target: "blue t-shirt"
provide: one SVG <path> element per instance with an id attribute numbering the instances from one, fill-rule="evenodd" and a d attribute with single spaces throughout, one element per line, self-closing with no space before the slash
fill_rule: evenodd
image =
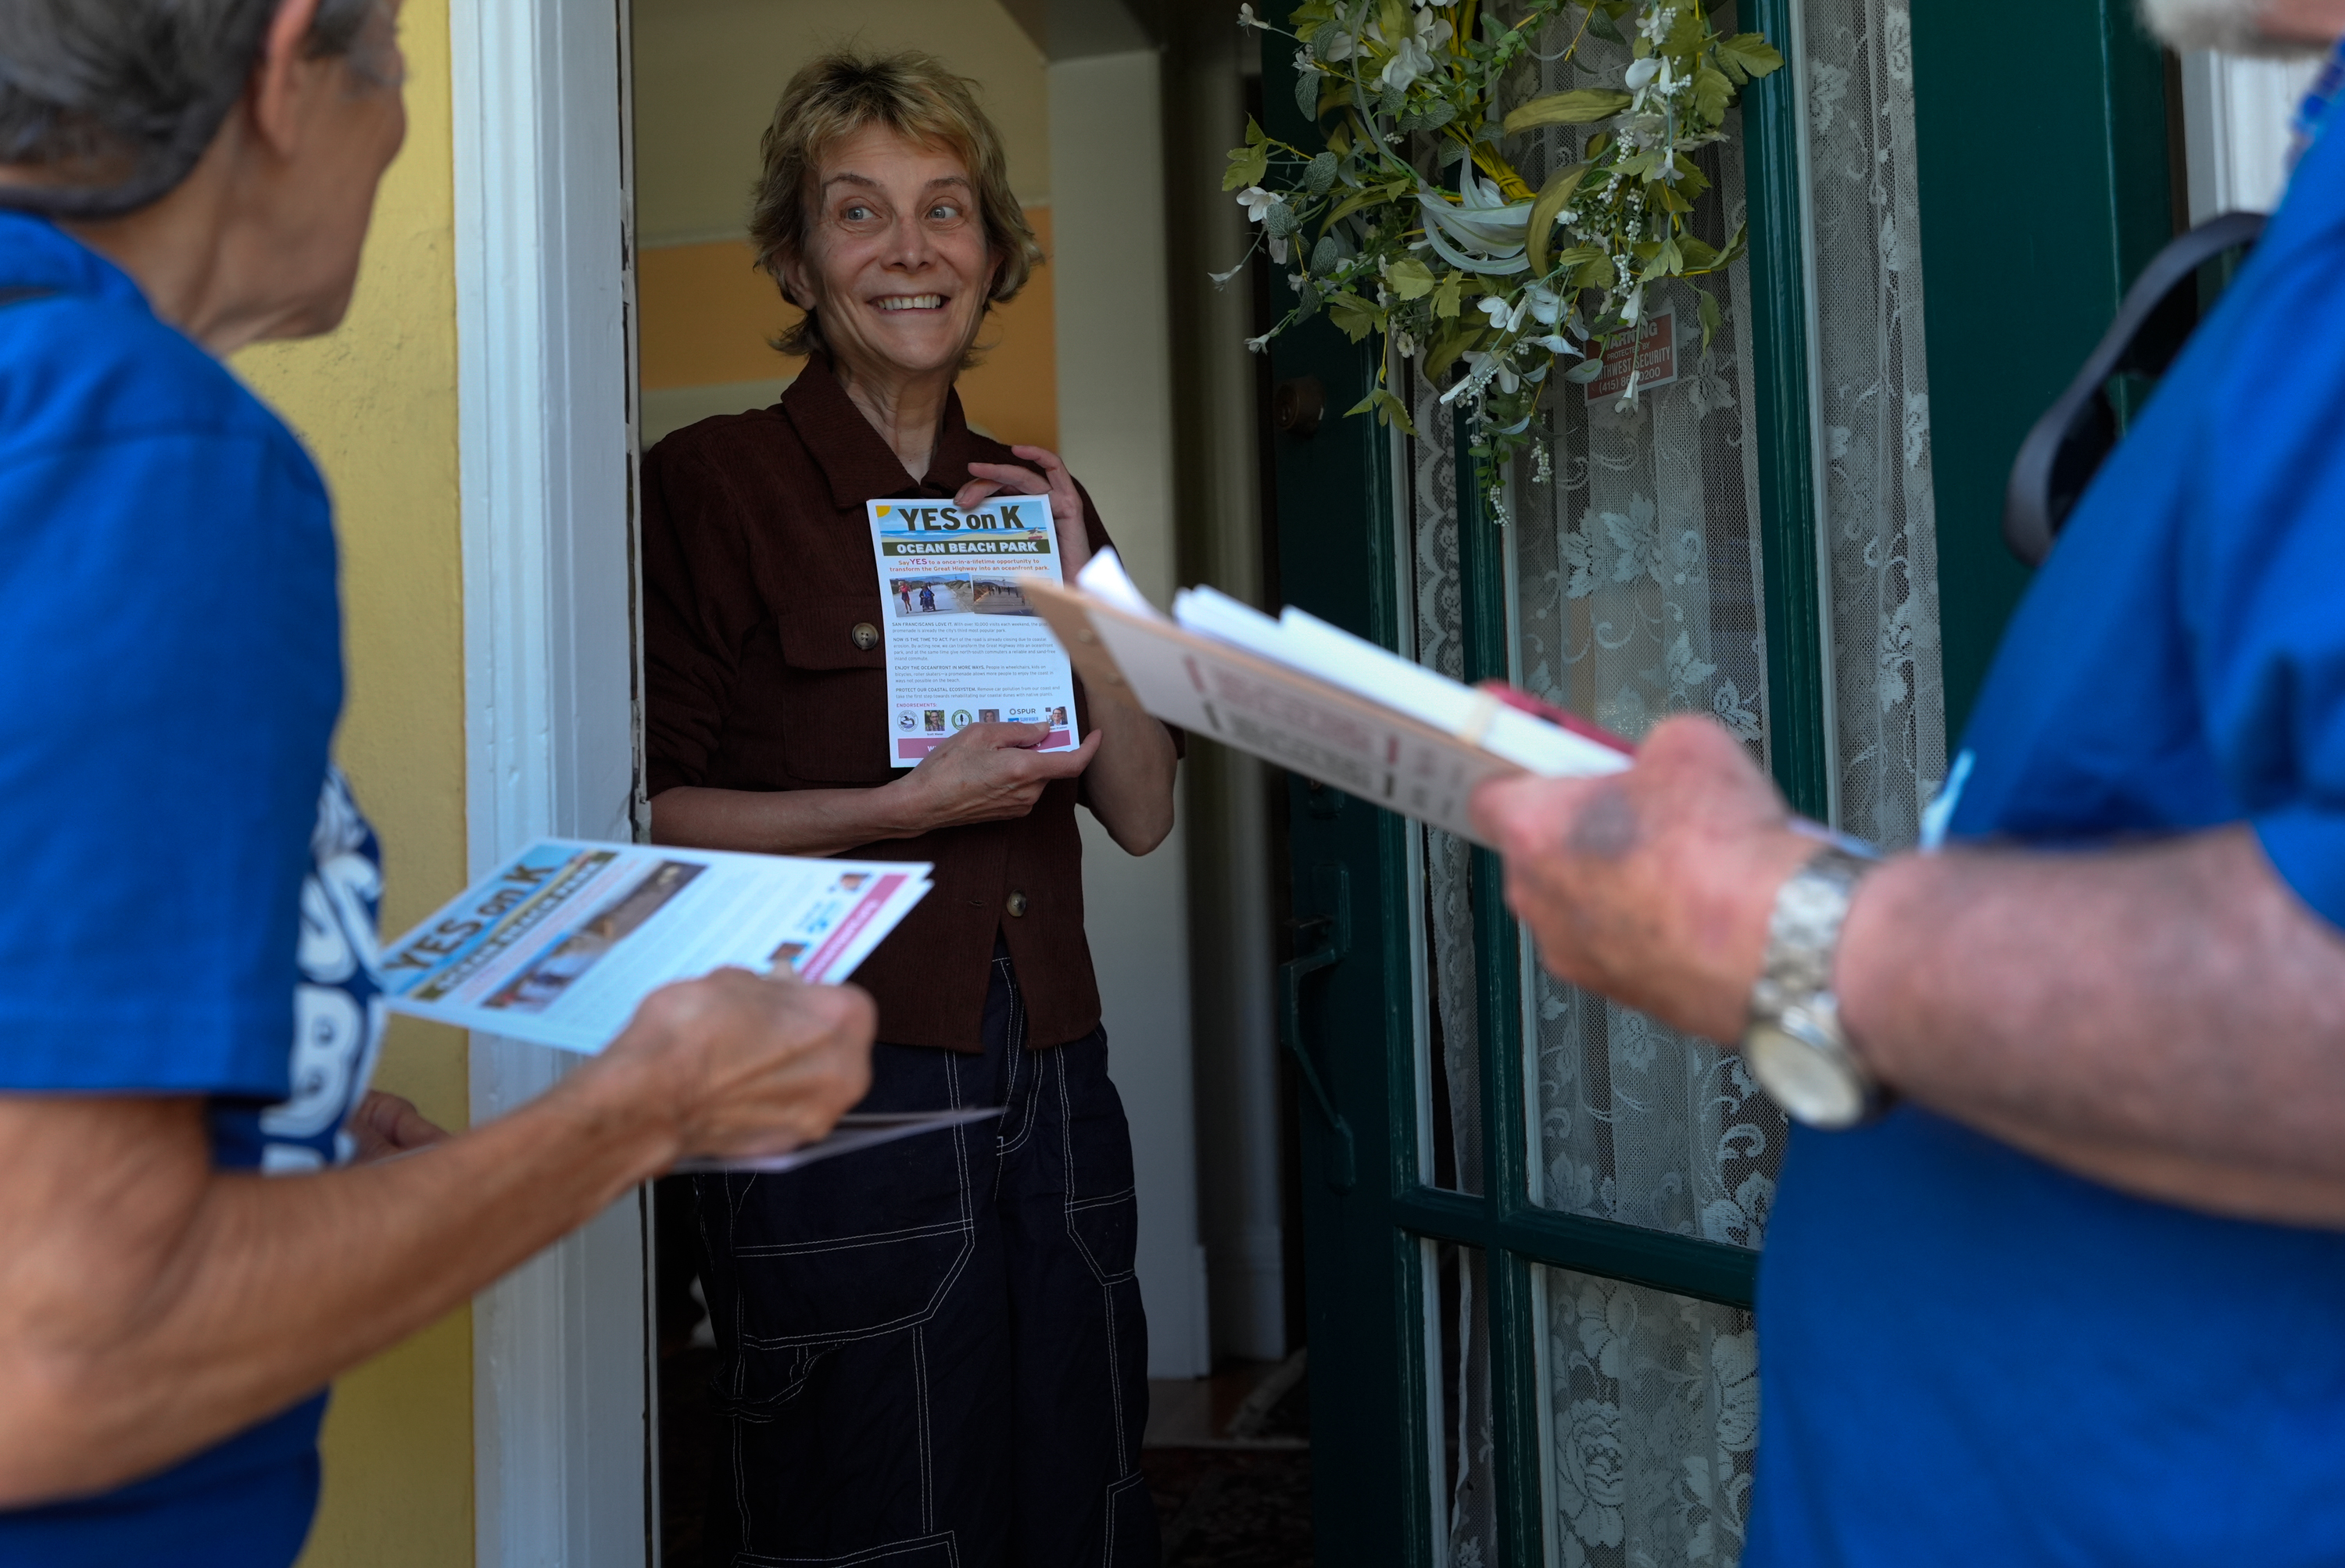
<path id="1" fill-rule="evenodd" d="M 1759 1277 L 1764 1405 L 1750 1565 L 2253 1563 L 2261 1568 L 2345 1563 L 2345 1236 L 2231 1221 L 2123 1196 L 1911 1106 L 1864 1131 L 1793 1136 Z M 2331 133 L 2309 154 L 2263 242 L 2081 504 L 2010 628 L 1949 782 L 1948 837 L 2083 847 L 2244 822 L 2310 911 L 2345 928 L 2345 134 Z"/>
<path id="2" fill-rule="evenodd" d="M 202 1095 L 219 1166 L 298 1173 L 345 1157 L 344 1114 L 363 1092 L 381 1031 L 374 926 L 380 881 L 375 840 L 327 759 L 342 692 L 335 547 L 323 482 L 292 434 L 218 362 L 153 315 L 129 277 L 45 221 L 0 212 L 0 290 L 34 286 L 48 293 L 0 307 L 0 1091 Z M 259 1568 L 294 1560 L 314 1512 L 320 1395 L 171 1470 L 96 1499 L 0 1514 L 0 1561 L 16 1568 L 147 1562 Z"/>

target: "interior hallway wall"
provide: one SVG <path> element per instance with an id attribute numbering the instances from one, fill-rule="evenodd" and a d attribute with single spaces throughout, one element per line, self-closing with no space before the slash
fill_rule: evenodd
<path id="1" fill-rule="evenodd" d="M 1168 312 L 1158 55 L 1151 49 L 1054 62 L 1050 68 L 1051 154 L 1058 260 L 1056 294 L 1061 455 L 1092 495 L 1140 588 L 1160 603 L 1169 600 L 1175 572 L 1171 331 Z M 1086 922 L 1106 1008 L 1111 1071 L 1132 1120 L 1139 1203 L 1139 1275 L 1150 1320 L 1150 1375 L 1162 1378 L 1204 1376 L 1212 1365 L 1203 1249 L 1199 1241 L 1189 968 L 1185 799 L 1172 839 L 1144 860 L 1126 856 L 1084 812 Z"/>
<path id="2" fill-rule="evenodd" d="M 459 522 L 450 41 L 446 0 L 408 0 L 399 19 L 407 61 L 408 142 L 382 184 L 350 317 L 336 333 L 312 342 L 259 347 L 237 356 L 234 369 L 295 427 L 322 468 L 333 497 L 340 551 L 349 698 L 334 750 L 381 837 L 387 875 L 381 926 L 394 934 L 462 889 L 466 864 L 464 704 Z M 471 1322 L 464 1308 L 339 1380 L 323 1432 L 324 1493 L 304 1568 L 451 1568 L 473 1563 Z M 466 1045 L 462 1033 L 400 1017 L 391 1021 L 375 1083 L 411 1098 L 442 1125 L 462 1127 L 468 1110 Z"/>
<path id="3" fill-rule="evenodd" d="M 1272 879 L 1285 874 L 1274 861 L 1270 798 L 1284 788 L 1283 772 L 1207 740 L 1193 743 L 1187 782 L 1202 1230 L 1207 1249 L 1215 1355 L 1269 1361 L 1288 1352 L 1281 1168 L 1282 1104 L 1273 995 L 1276 946 Z M 1237 265 L 1253 239 L 1239 206 L 1220 187 L 1227 150 L 1244 136 L 1244 77 L 1256 66 L 1257 34 L 1233 27 L 1221 0 L 1188 0 L 1168 9 L 1166 173 L 1171 229 L 1169 295 L 1175 325 L 1176 491 L 1182 574 L 1274 613 L 1265 597 L 1255 359 L 1243 345 L 1254 329 L 1246 275 L 1217 287 L 1208 276 Z"/>

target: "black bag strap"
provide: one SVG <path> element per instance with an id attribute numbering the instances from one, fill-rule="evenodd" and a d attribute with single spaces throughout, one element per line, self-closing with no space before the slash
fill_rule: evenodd
<path id="1" fill-rule="evenodd" d="M 2230 250 L 2252 249 L 2267 224 L 2262 214 L 2238 212 L 2215 218 L 2173 240 L 2155 257 L 2126 295 L 2115 321 L 2069 387 L 2033 427 L 2018 453 L 2007 486 L 2003 531 L 2006 545 L 2019 560 L 2032 568 L 2047 557 L 2057 533 L 2119 438 L 2118 417 L 2106 390 L 2109 381 L 2119 374 L 2164 375 L 2198 324 L 2199 269 Z"/>

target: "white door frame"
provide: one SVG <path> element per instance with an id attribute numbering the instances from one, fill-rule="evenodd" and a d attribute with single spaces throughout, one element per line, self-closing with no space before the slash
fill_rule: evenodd
<path id="1" fill-rule="evenodd" d="M 2185 133 L 2187 180 L 2191 222 L 2197 225 L 2222 213 L 2238 210 L 2269 211 L 2276 207 L 2287 180 L 2293 111 L 2320 69 L 2320 59 L 2263 60 L 2194 51 L 2181 56 L 2179 71 Z"/>
<path id="2" fill-rule="evenodd" d="M 631 340 L 631 237 L 623 0 L 451 0 L 469 861 L 476 877 L 542 834 L 622 840 L 631 836 L 636 776 Z M 472 1319 L 477 1564 L 482 1568 L 602 1568 L 646 1561 L 648 1420 L 644 1204 L 634 1196 L 479 1297 Z M 544 1048 L 475 1034 L 471 1054 L 471 1111 L 479 1123 L 541 1093 L 560 1075 L 566 1059 Z"/>

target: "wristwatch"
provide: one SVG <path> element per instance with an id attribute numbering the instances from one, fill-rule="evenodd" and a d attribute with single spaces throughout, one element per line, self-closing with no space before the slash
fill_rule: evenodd
<path id="1" fill-rule="evenodd" d="M 1855 885 L 1879 863 L 1833 845 L 1822 849 L 1783 883 L 1775 899 L 1762 972 L 1753 988 L 1741 1052 L 1762 1089 L 1795 1121 L 1825 1130 L 1845 1130 L 1873 1119 L 1886 1109 L 1892 1098 L 1853 1051 L 1841 1024 L 1831 979 L 1842 929 Z"/>

